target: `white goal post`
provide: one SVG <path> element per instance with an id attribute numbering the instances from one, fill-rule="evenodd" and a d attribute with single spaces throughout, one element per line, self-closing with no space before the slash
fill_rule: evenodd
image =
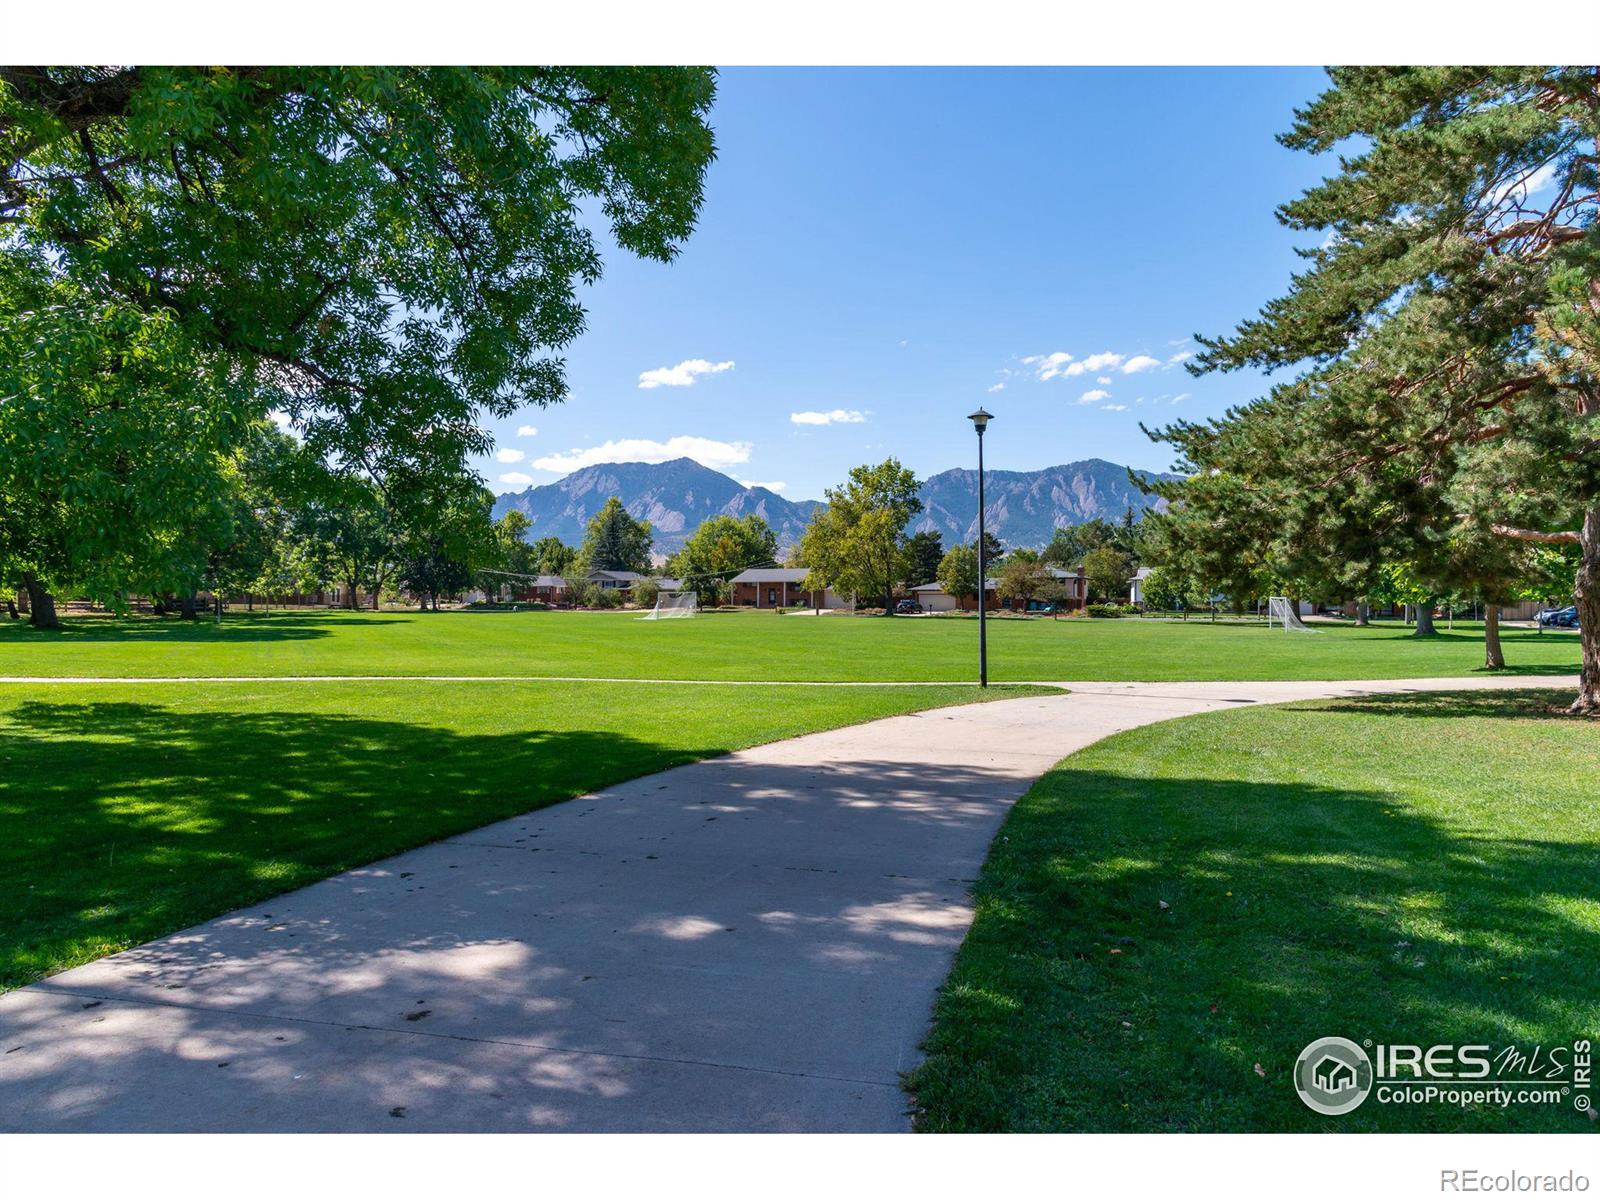
<path id="1" fill-rule="evenodd" d="M 1269 598 L 1268 617 L 1268 629 L 1280 624 L 1286 631 L 1315 632 L 1303 622 L 1289 599 L 1282 596 L 1273 596 Z"/>
<path id="2" fill-rule="evenodd" d="M 694 591 L 670 592 L 659 592 L 656 604 L 652 611 L 638 618 L 644 620 L 656 620 L 694 617 L 699 613 L 698 594 Z"/>

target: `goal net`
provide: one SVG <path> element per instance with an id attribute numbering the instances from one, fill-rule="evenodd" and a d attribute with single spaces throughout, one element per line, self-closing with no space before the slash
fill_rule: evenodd
<path id="1" fill-rule="evenodd" d="M 652 611 L 639 619 L 653 620 L 694 617 L 698 612 L 698 594 L 692 590 L 682 592 L 661 592 Z"/>
<path id="2" fill-rule="evenodd" d="M 1280 625 L 1287 631 L 1313 632 L 1301 619 L 1289 599 L 1281 596 L 1269 597 L 1268 616 L 1268 629 Z"/>

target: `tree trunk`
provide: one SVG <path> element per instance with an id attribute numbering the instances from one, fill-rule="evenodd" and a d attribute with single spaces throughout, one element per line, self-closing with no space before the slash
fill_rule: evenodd
<path id="1" fill-rule="evenodd" d="M 30 614 L 30 624 L 37 629 L 57 629 L 61 628 L 55 605 L 53 594 L 46 590 L 34 574 L 25 571 L 21 577 L 24 588 L 27 594 Z"/>
<path id="2" fill-rule="evenodd" d="M 191 592 L 182 596 L 179 601 L 181 620 L 197 620 L 197 597 L 196 593 Z"/>
<path id="3" fill-rule="evenodd" d="M 1491 670 L 1500 670 L 1506 667 L 1499 634 L 1499 624 L 1500 614 L 1498 605 L 1491 602 L 1486 605 L 1484 621 L 1485 655 L 1485 668 Z"/>
<path id="4" fill-rule="evenodd" d="M 1357 604 L 1356 623 L 1356 627 L 1370 627 L 1370 606 L 1366 601 L 1362 601 Z"/>
<path id="5" fill-rule="evenodd" d="M 1600 717 L 1600 505 L 1587 510 L 1580 536 L 1580 559 L 1575 578 L 1574 593 L 1580 631 L 1582 661 L 1579 694 L 1570 711 L 1576 714 Z"/>
<path id="6" fill-rule="evenodd" d="M 355 611 L 359 607 L 356 582 L 353 578 L 348 581 L 350 592 L 349 596 L 348 607 L 351 611 Z"/>
<path id="7" fill-rule="evenodd" d="M 371 597 L 371 611 L 378 611 L 380 607 L 379 588 L 380 585 L 376 585 Z"/>
<path id="8" fill-rule="evenodd" d="M 1434 636 L 1436 632 L 1433 616 L 1434 599 L 1431 597 L 1415 607 L 1416 619 L 1416 625 L 1412 636 L 1417 637 Z"/>

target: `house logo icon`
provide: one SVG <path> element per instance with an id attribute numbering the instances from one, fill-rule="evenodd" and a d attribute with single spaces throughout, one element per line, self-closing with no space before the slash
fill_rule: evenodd
<path id="1" fill-rule="evenodd" d="M 1313 1041 L 1299 1055 L 1294 1068 L 1294 1079 L 1297 1092 L 1308 1107 L 1321 1114 L 1335 1116 L 1353 1111 L 1365 1100 L 1373 1085 L 1373 1067 L 1363 1047 L 1345 1038 L 1329 1037 Z"/>

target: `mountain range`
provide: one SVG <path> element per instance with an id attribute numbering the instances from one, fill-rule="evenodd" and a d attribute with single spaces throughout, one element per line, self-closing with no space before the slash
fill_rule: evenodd
<path id="1" fill-rule="evenodd" d="M 496 519 L 512 509 L 521 510 L 531 521 L 528 539 L 555 536 L 572 545 L 580 544 L 588 521 L 612 494 L 619 497 L 631 515 L 651 522 L 657 552 L 673 553 L 705 519 L 719 514 L 740 517 L 753 512 L 765 518 L 784 548 L 798 541 L 820 500 L 789 500 L 763 487 L 748 487 L 687 457 L 657 464 L 633 463 L 600 464 L 584 468 L 558 481 L 498 496 L 493 511 Z M 985 481 L 986 526 L 1008 547 L 1043 548 L 1058 527 L 1077 525 L 1095 518 L 1117 520 L 1130 506 L 1136 513 L 1162 503 L 1142 493 L 1129 478 L 1127 468 L 1103 460 L 1092 459 L 1033 471 L 986 471 Z M 948 544 L 972 540 L 976 534 L 976 471 L 954 468 L 929 477 L 919 491 L 925 509 L 912 523 L 909 531 L 937 530 Z M 1145 472 L 1146 478 L 1178 478 Z"/>

